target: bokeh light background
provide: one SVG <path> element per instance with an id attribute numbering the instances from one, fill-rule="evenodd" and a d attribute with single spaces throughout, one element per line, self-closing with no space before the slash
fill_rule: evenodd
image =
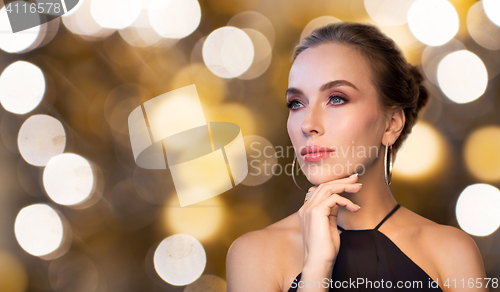
<path id="1" fill-rule="evenodd" d="M 470 234 L 479 246 L 489 278 L 500 276 L 500 97 L 500 2 L 496 0 L 272 0 L 80 0 L 78 7 L 60 18 L 20 33 L 12 34 L 3 2 L 0 11 L 0 272 L 0 291 L 225 291 L 225 261 L 228 248 L 237 237 L 249 231 L 263 228 L 297 211 L 305 195 L 294 185 L 290 175 L 294 152 L 285 128 L 288 111 L 284 97 L 293 47 L 316 27 L 339 21 L 351 21 L 375 24 L 396 41 L 409 62 L 422 68 L 431 98 L 418 123 L 398 154 L 394 167 L 392 190 L 400 204 L 438 223 L 455 226 Z M 249 164 L 249 175 L 243 183 L 212 199 L 181 208 L 168 170 L 146 170 L 135 165 L 129 140 L 127 118 L 133 109 L 153 97 L 195 83 L 208 121 L 234 122 L 242 128 Z M 297 178 L 303 187 L 309 185 L 302 174 Z M 179 104 L 179 112 L 190 108 Z"/>

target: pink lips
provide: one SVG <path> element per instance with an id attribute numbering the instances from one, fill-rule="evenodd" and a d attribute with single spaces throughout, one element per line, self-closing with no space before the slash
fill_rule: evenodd
<path id="1" fill-rule="evenodd" d="M 302 149 L 301 154 L 303 157 L 305 161 L 312 162 L 321 160 L 330 156 L 334 151 L 334 150 L 327 147 L 316 145 L 312 145 L 306 147 Z"/>

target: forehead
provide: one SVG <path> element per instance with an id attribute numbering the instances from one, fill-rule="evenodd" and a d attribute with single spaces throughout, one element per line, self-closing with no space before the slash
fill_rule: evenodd
<path id="1" fill-rule="evenodd" d="M 367 90 L 367 86 L 370 86 L 370 70 L 363 56 L 359 55 L 353 47 L 334 43 L 326 43 L 305 50 L 299 54 L 292 65 L 289 75 L 289 87 L 293 87 L 312 92 L 319 90 L 322 84 L 331 81 L 343 79 L 352 83 L 362 91 Z"/>

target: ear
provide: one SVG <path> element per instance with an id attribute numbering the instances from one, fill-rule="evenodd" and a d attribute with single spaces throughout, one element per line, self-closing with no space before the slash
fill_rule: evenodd
<path id="1" fill-rule="evenodd" d="M 396 107 L 398 106 L 393 106 L 389 112 L 388 118 L 386 124 L 386 129 L 381 143 L 385 146 L 387 143 L 392 146 L 400 135 L 404 127 L 405 123 L 405 114 L 403 109 Z"/>

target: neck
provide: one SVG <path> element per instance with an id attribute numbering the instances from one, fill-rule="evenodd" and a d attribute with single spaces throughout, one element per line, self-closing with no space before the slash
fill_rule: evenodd
<path id="1" fill-rule="evenodd" d="M 337 224 L 343 228 L 349 230 L 370 229 L 375 228 L 378 223 L 396 206 L 397 202 L 393 196 L 390 188 L 385 182 L 384 170 L 384 155 L 378 157 L 372 165 L 366 167 L 364 173 L 359 175 L 358 182 L 363 184 L 362 189 L 356 193 L 342 193 L 341 195 L 351 200 L 352 202 L 361 206 L 360 210 L 355 212 L 351 212 L 340 206 L 337 219 Z"/>

